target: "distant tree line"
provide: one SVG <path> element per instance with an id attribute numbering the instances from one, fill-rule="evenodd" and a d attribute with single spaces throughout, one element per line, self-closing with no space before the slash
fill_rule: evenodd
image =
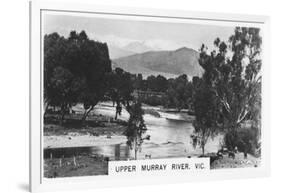
<path id="1" fill-rule="evenodd" d="M 195 77 L 189 81 L 187 75 L 183 74 L 175 78 L 171 78 L 167 79 L 167 78 L 161 75 L 156 75 L 158 76 L 151 75 L 144 79 L 141 74 L 137 75 L 133 75 L 133 86 L 134 90 L 139 90 L 148 92 L 152 91 L 153 92 L 157 92 L 161 93 L 161 96 L 154 95 L 147 97 L 141 99 L 143 103 L 154 106 L 160 105 L 169 108 L 174 108 L 179 110 L 184 109 L 192 109 L 193 107 L 192 103 L 192 99 L 194 92 L 193 92 L 196 86 L 194 83 L 193 79 L 197 80 L 200 77 Z"/>

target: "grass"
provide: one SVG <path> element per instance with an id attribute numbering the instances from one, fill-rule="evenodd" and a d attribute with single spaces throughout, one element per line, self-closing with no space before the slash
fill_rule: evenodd
<path id="1" fill-rule="evenodd" d="M 244 154 L 240 152 L 235 154 L 235 158 L 231 158 L 227 156 L 229 155 L 223 155 L 223 158 L 220 158 L 216 160 L 211 164 L 210 168 L 213 169 L 223 169 L 236 168 L 240 168 L 259 167 L 260 163 L 260 158 L 257 158 L 249 154 L 248 155 L 246 159 L 244 158 Z"/>
<path id="2" fill-rule="evenodd" d="M 76 166 L 74 163 L 74 158 L 65 158 L 57 159 L 59 158 L 51 159 L 45 159 L 44 162 L 44 177 L 49 178 L 65 177 L 84 176 L 103 175 L 107 175 L 108 173 L 108 160 L 101 156 L 99 157 L 81 156 L 77 156 L 78 157 L 75 157 Z"/>

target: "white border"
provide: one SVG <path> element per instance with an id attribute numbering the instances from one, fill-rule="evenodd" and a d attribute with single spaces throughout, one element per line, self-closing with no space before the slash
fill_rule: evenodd
<path id="1" fill-rule="evenodd" d="M 270 150 L 269 139 L 270 135 L 269 114 L 269 88 L 270 90 L 269 77 L 270 66 L 269 59 L 269 18 L 265 16 L 209 13 L 203 12 L 192 12 L 176 10 L 141 9 L 139 8 L 100 6 L 88 4 L 72 3 L 61 3 L 46 1 L 33 1 L 30 5 L 30 191 L 34 192 L 54 190 L 64 190 L 116 186 L 140 185 L 149 184 L 175 183 L 191 181 L 219 180 L 226 179 L 264 177 L 270 175 Z M 41 124 L 42 96 L 42 68 L 41 64 L 42 56 L 41 50 L 42 42 L 40 23 L 41 15 L 41 10 L 54 10 L 67 11 L 63 14 L 69 14 L 69 10 L 73 11 L 71 15 L 81 14 L 80 12 L 85 12 L 82 14 L 89 16 L 93 11 L 104 17 L 101 13 L 111 13 L 113 17 L 119 18 L 150 20 L 177 22 L 184 22 L 206 24 L 226 25 L 230 25 L 257 26 L 263 28 L 263 39 L 262 92 L 262 162 L 260 168 L 232 169 L 212 170 L 207 174 L 200 174 L 184 175 L 180 174 L 171 176 L 161 176 L 156 178 L 152 176 L 140 177 L 122 177 L 98 176 L 84 177 L 62 178 L 54 180 L 50 180 L 43 178 L 42 149 L 42 133 Z"/>

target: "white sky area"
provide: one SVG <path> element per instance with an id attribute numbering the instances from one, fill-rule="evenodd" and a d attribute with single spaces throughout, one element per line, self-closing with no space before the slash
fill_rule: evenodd
<path id="1" fill-rule="evenodd" d="M 131 43 L 136 42 L 141 43 L 146 46 L 151 48 L 153 50 L 172 50 L 180 48 L 184 46 L 198 51 L 202 44 L 203 43 L 212 49 L 214 40 L 218 37 L 222 40 L 227 41 L 230 35 L 234 33 L 234 27 L 230 27 L 192 24 L 186 23 L 171 23 L 151 21 L 145 21 L 113 19 L 96 17 L 57 15 L 45 14 L 43 24 L 44 30 L 44 34 L 49 34 L 55 32 L 57 32 L 61 35 L 68 37 L 70 31 L 75 30 L 79 32 L 84 29 L 90 38 L 98 41 L 105 42 L 110 46 L 115 46 L 119 48 L 122 48 Z"/>

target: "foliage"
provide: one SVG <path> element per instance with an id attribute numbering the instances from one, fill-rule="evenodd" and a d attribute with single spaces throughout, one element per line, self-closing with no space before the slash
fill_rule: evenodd
<path id="1" fill-rule="evenodd" d="M 186 75 L 181 75 L 175 78 L 166 79 L 165 77 L 160 75 L 156 76 L 152 75 L 148 76 L 146 80 L 139 74 L 137 75 L 132 75 L 133 89 L 136 90 L 143 91 L 149 93 L 153 93 L 155 94 L 150 94 L 145 97 L 141 97 L 141 101 L 149 105 L 156 106 L 161 105 L 167 108 L 176 108 L 180 110 L 184 108 L 192 109 L 193 107 L 192 102 L 192 98 L 194 94 L 195 85 L 190 81 L 188 79 Z"/>
<path id="2" fill-rule="evenodd" d="M 182 108 L 191 109 L 192 107 L 191 105 L 192 103 L 193 87 L 191 82 L 189 82 L 186 75 L 182 75 L 174 79 L 169 79 L 168 82 L 168 88 L 166 92 L 166 100 L 165 98 L 166 103 L 164 105 L 169 108 L 176 108 L 179 110 L 184 109 Z"/>
<path id="3" fill-rule="evenodd" d="M 220 118 L 219 110 L 218 109 L 219 103 L 217 99 L 215 94 L 213 93 L 211 88 L 205 84 L 201 84 L 201 85 L 196 91 L 196 93 L 194 99 L 194 111 L 196 119 L 193 123 L 194 128 L 194 132 L 191 136 L 194 148 L 198 145 L 199 145 L 202 150 L 203 156 L 205 153 L 205 146 L 210 137 L 214 137 L 218 132 L 218 128 L 217 127 L 218 121 Z"/>
<path id="4" fill-rule="evenodd" d="M 132 93 L 133 91 L 133 86 L 132 75 L 129 73 L 120 68 L 116 68 L 116 69 L 112 71 L 108 78 L 109 89 L 109 93 L 108 94 L 113 102 L 113 104 L 115 103 L 117 104 L 116 111 L 116 117 L 117 119 L 117 114 L 118 108 L 121 108 L 122 109 L 121 105 L 123 104 L 126 108 L 127 110 L 130 106 L 130 103 L 133 99 Z"/>
<path id="5" fill-rule="evenodd" d="M 258 129 L 253 127 L 247 128 L 243 127 L 236 129 L 236 132 L 232 131 L 226 133 L 224 142 L 226 147 L 230 147 L 234 145 L 234 146 L 238 148 L 239 151 L 243 152 L 250 153 L 253 155 L 257 155 L 257 153 L 256 151 L 259 147 L 259 141 L 257 141 L 258 135 Z"/>
<path id="6" fill-rule="evenodd" d="M 165 102 L 164 97 L 160 96 L 147 96 L 149 97 L 142 98 L 141 101 L 146 104 L 152 106 L 159 106 L 165 104 L 166 100 Z"/>
<path id="7" fill-rule="evenodd" d="M 106 44 L 90 40 L 84 31 L 78 33 L 72 30 L 68 38 L 63 37 L 56 33 L 45 35 L 44 40 L 44 95 L 45 103 L 48 104 L 61 106 L 61 111 L 63 112 L 69 108 L 75 103 L 80 102 L 84 104 L 85 109 L 89 109 L 85 113 L 83 119 L 85 119 L 88 114 L 98 102 L 102 99 L 107 88 L 106 81 L 107 75 L 111 70 L 111 62 L 109 58 L 108 49 Z"/>
<path id="8" fill-rule="evenodd" d="M 260 74 L 261 64 L 260 54 L 261 50 L 261 44 L 260 29 L 254 28 L 237 27 L 233 35 L 229 39 L 228 44 L 217 38 L 214 42 L 216 49 L 209 54 L 205 45 L 202 45 L 200 55 L 199 63 L 205 71 L 203 77 L 204 83 L 210 87 L 211 87 L 221 105 L 222 125 L 225 130 L 225 132 L 233 135 L 237 135 L 237 130 L 245 120 L 249 119 L 256 120 L 255 124 L 260 125 L 257 122 L 260 118 L 260 98 L 261 76 Z M 232 149 L 235 147 L 235 143 L 228 143 L 229 148 Z"/>
<path id="9" fill-rule="evenodd" d="M 168 82 L 166 78 L 160 75 L 159 75 L 156 77 L 152 75 L 150 76 L 148 76 L 146 81 L 147 89 L 148 90 L 158 92 L 165 92 L 167 90 Z"/>
<path id="10" fill-rule="evenodd" d="M 125 134 L 127 137 L 127 145 L 132 149 L 134 149 L 135 153 L 135 159 L 137 159 L 137 154 L 140 150 L 141 152 L 141 146 L 143 142 L 145 139 L 149 139 L 149 136 L 143 137 L 143 135 L 146 131 L 147 130 L 146 126 L 144 122 L 143 115 L 144 113 L 142 109 L 141 104 L 140 102 L 135 101 L 131 107 L 129 111 L 130 117 L 128 122 L 128 126 L 125 132 Z"/>

